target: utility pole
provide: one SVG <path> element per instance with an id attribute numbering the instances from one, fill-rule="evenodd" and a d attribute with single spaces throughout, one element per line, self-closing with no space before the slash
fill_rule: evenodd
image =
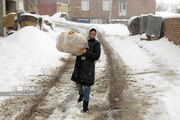
<path id="1" fill-rule="evenodd" d="M 0 36 L 5 36 L 6 32 L 6 30 L 3 26 L 3 21 L 2 21 L 4 16 L 6 15 L 6 2 L 5 4 L 6 1 L 5 0 L 1 0 L 0 3 Z"/>
<path id="2" fill-rule="evenodd" d="M 20 1 L 18 0 L 16 0 L 16 11 L 20 10 L 19 9 L 19 5 Z"/>
<path id="3" fill-rule="evenodd" d="M 109 9 L 109 25 L 111 23 L 112 15 L 112 1 L 114 0 L 110 0 L 110 2 L 109 6 L 110 4 Z"/>
<path id="4" fill-rule="evenodd" d="M 70 17 L 71 11 L 71 5 L 70 7 L 71 2 L 72 1 L 68 0 L 68 16 L 71 21 L 71 15 Z"/>

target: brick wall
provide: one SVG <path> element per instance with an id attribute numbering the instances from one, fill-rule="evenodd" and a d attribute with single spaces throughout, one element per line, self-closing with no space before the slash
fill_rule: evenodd
<path id="1" fill-rule="evenodd" d="M 152 13 L 150 14 L 155 14 L 156 2 L 155 0 L 128 0 L 127 7 L 127 16 L 129 17 L 134 16 L 138 16 L 142 14 L 148 14 Z"/>
<path id="2" fill-rule="evenodd" d="M 71 0 L 70 3 L 71 1 L 70 6 L 70 16 L 73 18 L 78 18 L 76 19 L 80 18 L 84 19 L 89 18 L 100 18 L 98 19 L 106 18 L 109 14 L 108 10 L 107 12 L 102 12 L 102 1 L 92 0 L 90 0 L 89 7 L 90 10 L 88 11 L 82 11 L 81 8 L 81 0 Z"/>
<path id="3" fill-rule="evenodd" d="M 168 18 L 170 19 L 166 19 L 164 23 L 164 33 L 165 37 L 166 37 L 170 40 L 168 41 L 173 41 L 176 45 L 180 45 L 180 18 Z"/>
<path id="4" fill-rule="evenodd" d="M 148 14 L 150 13 L 155 14 L 156 3 L 155 0 L 113 0 L 112 7 L 112 19 L 116 19 L 127 18 L 134 16 L 137 16 L 143 14 Z M 82 11 L 81 8 L 81 0 L 71 0 L 70 3 L 70 15 L 71 19 L 77 21 L 75 20 L 79 18 L 84 19 L 101 19 L 106 22 L 109 18 L 109 11 L 103 11 L 103 0 L 90 0 L 90 10 L 88 11 Z M 127 12 L 126 16 L 119 16 L 119 5 L 120 1 L 127 1 L 127 8 L 126 12 Z"/>
<path id="5" fill-rule="evenodd" d="M 76 20 L 80 18 L 83 19 L 102 19 L 102 23 L 107 23 L 109 18 L 109 11 L 103 11 L 103 0 L 90 0 L 89 7 L 90 10 L 88 11 L 82 11 L 81 8 L 81 0 L 71 0 L 70 3 L 70 14 L 71 20 L 78 21 Z M 117 0 L 113 0 L 112 7 L 113 5 L 112 10 L 112 18 L 120 18 L 119 13 L 119 1 Z"/>
<path id="6" fill-rule="evenodd" d="M 50 15 L 51 16 L 57 12 L 56 3 L 57 2 L 52 3 L 38 3 L 37 7 L 38 5 L 38 11 L 40 15 Z"/>

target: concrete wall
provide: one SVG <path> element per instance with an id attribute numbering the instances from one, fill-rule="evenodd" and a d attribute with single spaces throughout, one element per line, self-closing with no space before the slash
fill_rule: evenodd
<path id="1" fill-rule="evenodd" d="M 173 41 L 176 45 L 180 45 L 180 18 L 168 18 L 170 19 L 166 19 L 164 25 L 164 31 L 165 37 L 166 37 L 171 41 Z"/>

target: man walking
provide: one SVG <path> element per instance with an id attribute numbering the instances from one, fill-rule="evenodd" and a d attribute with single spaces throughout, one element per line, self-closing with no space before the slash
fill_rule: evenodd
<path id="1" fill-rule="evenodd" d="M 97 36 L 98 32 L 96 28 L 95 27 L 91 27 L 88 31 L 88 43 L 86 48 L 81 51 L 81 55 L 76 57 L 76 60 L 74 70 L 71 79 L 76 82 L 76 85 L 78 89 L 79 93 L 79 97 L 78 102 L 84 101 L 83 102 L 83 111 L 89 113 L 88 105 L 89 103 L 90 93 L 91 87 L 94 83 L 95 75 L 95 61 L 99 59 L 101 53 L 101 49 L 100 44 L 95 38 Z"/>

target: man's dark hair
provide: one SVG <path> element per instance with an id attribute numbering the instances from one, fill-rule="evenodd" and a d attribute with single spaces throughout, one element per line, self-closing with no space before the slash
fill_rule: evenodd
<path id="1" fill-rule="evenodd" d="M 97 30 L 93 28 L 94 29 L 89 30 L 91 31 L 89 32 L 94 31 L 97 33 Z"/>

